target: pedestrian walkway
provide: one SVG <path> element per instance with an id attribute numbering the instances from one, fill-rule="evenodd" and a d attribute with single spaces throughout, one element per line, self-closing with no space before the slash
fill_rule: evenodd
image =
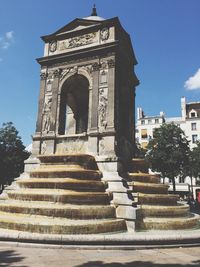
<path id="1" fill-rule="evenodd" d="M 200 247 L 186 247 L 172 248 L 154 249 L 114 250 L 85 249 L 73 248 L 61 248 L 53 246 L 50 248 L 27 244 L 22 245 L 10 244 L 1 242 L 0 247 L 0 266 L 13 267 L 86 267 L 181 267 L 185 266 L 190 267 L 195 267 L 200 266 Z"/>

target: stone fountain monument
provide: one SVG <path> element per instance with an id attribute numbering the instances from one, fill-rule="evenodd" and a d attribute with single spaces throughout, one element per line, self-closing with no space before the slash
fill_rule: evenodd
<path id="1" fill-rule="evenodd" d="M 44 46 L 44 56 L 36 60 L 41 66 L 39 104 L 36 131 L 33 137 L 32 155 L 25 163 L 25 172 L 6 189 L 1 197 L 0 204 L 0 229 L 17 230 L 16 238 L 23 236 L 22 240 L 46 240 L 58 242 L 65 240 L 72 243 L 71 235 L 79 237 L 73 242 L 80 242 L 79 234 L 105 234 L 97 237 L 105 244 L 105 238 L 112 234 L 109 242 L 126 242 L 117 234 L 122 232 L 130 242 L 134 242 L 134 234 L 136 230 L 162 229 L 167 230 L 192 228 L 197 227 L 199 217 L 190 213 L 187 205 L 180 204 L 176 195 L 168 195 L 168 185 L 161 184 L 158 176 L 148 174 L 148 169 L 143 160 L 133 159 L 135 139 L 134 117 L 135 103 L 135 88 L 139 83 L 134 71 L 134 67 L 137 63 L 131 43 L 130 37 L 121 25 L 118 18 L 104 19 L 98 16 L 94 7 L 91 16 L 81 19 L 77 18 L 52 34 L 43 36 Z M 83 242 L 93 242 L 88 236 Z M 28 238 L 21 233 L 29 233 Z M 10 235 L 6 232 L 6 239 Z M 11 240 L 15 239 L 11 234 Z"/>

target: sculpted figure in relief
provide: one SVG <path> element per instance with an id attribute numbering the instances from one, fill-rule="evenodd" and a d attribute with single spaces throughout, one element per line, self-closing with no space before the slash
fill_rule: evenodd
<path id="1" fill-rule="evenodd" d="M 100 128 L 106 129 L 107 125 L 106 117 L 107 105 L 108 101 L 107 97 L 106 92 L 104 89 L 100 89 L 99 94 L 99 108 L 98 106 L 99 116 Z"/>
<path id="2" fill-rule="evenodd" d="M 62 50 L 73 48 L 89 44 L 93 43 L 93 41 L 96 35 L 96 33 L 88 33 L 90 34 L 85 34 L 83 35 L 70 38 L 68 40 L 64 41 L 61 42 L 59 46 L 59 49 Z"/>
<path id="3" fill-rule="evenodd" d="M 43 125 L 43 129 L 42 127 L 43 132 L 44 132 L 48 133 L 50 129 L 51 117 L 51 111 L 50 113 L 51 109 L 52 101 L 52 96 L 50 95 L 48 96 L 46 96 L 44 106 L 44 110 Z"/>

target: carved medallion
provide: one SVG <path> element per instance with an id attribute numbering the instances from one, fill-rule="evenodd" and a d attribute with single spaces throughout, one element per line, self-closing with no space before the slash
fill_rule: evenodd
<path id="1" fill-rule="evenodd" d="M 100 36 L 102 41 L 104 41 L 108 39 L 109 37 L 109 28 L 106 27 L 104 28 L 100 31 Z"/>
<path id="2" fill-rule="evenodd" d="M 50 41 L 49 48 L 50 52 L 55 52 L 57 48 L 57 42 L 56 41 L 52 41 L 51 43 Z"/>

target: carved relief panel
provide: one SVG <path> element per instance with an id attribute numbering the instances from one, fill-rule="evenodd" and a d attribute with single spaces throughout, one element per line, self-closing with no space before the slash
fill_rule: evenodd
<path id="1" fill-rule="evenodd" d="M 99 127 L 99 131 L 102 132 L 106 130 L 107 124 L 107 117 L 106 119 L 107 113 L 108 97 L 108 88 L 101 88 L 99 91 L 99 96 L 98 113 L 99 117 L 98 115 L 99 120 L 98 123 Z"/>
<path id="2" fill-rule="evenodd" d="M 42 132 L 48 133 L 50 129 L 51 119 L 52 121 L 51 116 L 52 118 L 51 114 L 52 98 L 52 94 L 46 94 L 45 97 L 44 105 L 43 110 L 43 121 Z"/>

